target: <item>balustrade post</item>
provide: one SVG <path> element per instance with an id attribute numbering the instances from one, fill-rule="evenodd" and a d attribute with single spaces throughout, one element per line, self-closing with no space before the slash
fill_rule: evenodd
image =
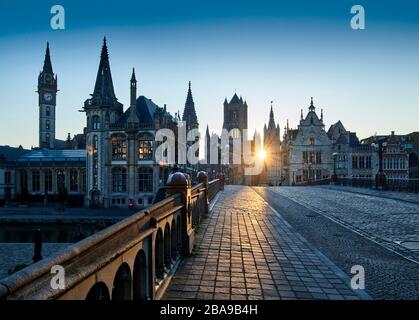
<path id="1" fill-rule="evenodd" d="M 168 177 L 167 184 L 167 191 L 169 195 L 180 194 L 181 196 L 183 206 L 182 211 L 182 231 L 182 254 L 187 256 L 191 254 L 193 248 L 195 233 L 192 224 L 191 199 L 191 182 L 189 176 L 180 172 L 175 172 Z"/>
<path id="2" fill-rule="evenodd" d="M 201 171 L 197 173 L 197 177 L 198 183 L 203 183 L 205 187 L 205 205 L 204 212 L 206 215 L 209 211 L 209 193 L 208 186 L 209 188 L 208 179 L 208 175 L 205 171 Z M 199 216 L 201 216 L 201 212 L 200 211 Z"/>

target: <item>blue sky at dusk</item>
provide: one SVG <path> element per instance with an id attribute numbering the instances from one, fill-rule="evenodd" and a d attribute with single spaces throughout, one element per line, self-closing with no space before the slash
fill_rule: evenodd
<path id="1" fill-rule="evenodd" d="M 36 92 L 37 78 L 43 64 L 46 42 L 50 42 L 53 67 L 58 76 L 57 121 L 57 138 L 65 138 L 68 132 L 79 133 L 85 125 L 84 113 L 77 112 L 93 90 L 103 36 L 107 37 L 115 92 L 119 100 L 127 107 L 129 100 L 129 83 L 132 67 L 136 69 L 139 95 L 144 95 L 160 105 L 166 104 L 170 112 L 182 111 L 185 103 L 188 81 L 192 81 L 192 89 L 202 133 L 208 123 L 212 131 L 220 131 L 222 124 L 222 102 L 236 92 L 248 101 L 249 109 L 249 128 L 261 130 L 269 115 L 270 101 L 274 100 L 274 112 L 282 131 L 288 118 L 291 127 L 297 127 L 301 108 L 306 112 L 312 95 L 318 111 L 323 107 L 326 127 L 340 119 L 348 130 L 356 131 L 360 138 L 378 133 L 419 131 L 419 1 L 310 1 L 124 1 L 34 1 L 0 0 L 0 144 L 36 146 L 38 142 L 38 101 Z M 55 3 L 65 7 L 66 30 L 51 30 L 50 25 L 50 9 Z M 366 12 L 366 30 L 352 30 L 350 7 L 355 4 L 363 5 Z"/>

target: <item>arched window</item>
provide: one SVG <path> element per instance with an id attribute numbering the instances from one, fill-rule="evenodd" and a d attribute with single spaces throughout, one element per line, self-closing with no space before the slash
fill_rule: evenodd
<path id="1" fill-rule="evenodd" d="M 138 180 L 139 192 L 153 192 L 153 169 L 148 167 L 142 167 L 138 169 Z"/>
<path id="2" fill-rule="evenodd" d="M 75 170 L 71 170 L 70 173 L 70 191 L 73 192 L 77 192 L 78 190 L 78 172 Z"/>
<path id="3" fill-rule="evenodd" d="M 115 135 L 111 137 L 112 155 L 112 160 L 126 160 L 127 154 L 127 141 L 124 135 Z"/>
<path id="4" fill-rule="evenodd" d="M 235 128 L 231 130 L 230 133 L 230 137 L 234 139 L 239 139 L 241 136 L 241 131 L 237 128 Z"/>
<path id="5" fill-rule="evenodd" d="M 112 183 L 113 188 L 113 192 L 126 192 L 127 189 L 126 170 L 125 168 L 114 168 L 112 171 L 112 179 L 113 185 Z"/>
<path id="6" fill-rule="evenodd" d="M 64 170 L 57 170 L 56 181 L 57 186 L 57 190 L 59 190 L 65 188 L 65 174 Z"/>
<path id="7" fill-rule="evenodd" d="M 99 130 L 100 128 L 100 117 L 98 115 L 94 115 L 93 117 L 92 115 L 92 130 Z"/>
<path id="8" fill-rule="evenodd" d="M 153 158 L 153 143 L 154 139 L 153 135 L 146 133 L 142 133 L 144 134 L 140 134 L 139 139 L 138 156 L 139 160 L 152 160 Z"/>
<path id="9" fill-rule="evenodd" d="M 26 170 L 22 170 L 21 172 L 20 170 L 20 183 L 21 193 L 24 189 L 25 190 L 27 191 L 28 185 L 28 174 Z"/>
<path id="10" fill-rule="evenodd" d="M 40 172 L 39 170 L 36 170 L 32 171 L 32 191 L 37 192 L 41 191 L 40 190 Z"/>
<path id="11" fill-rule="evenodd" d="M 44 187 L 46 192 L 52 192 L 52 174 L 51 170 L 46 170 L 44 173 Z"/>
<path id="12" fill-rule="evenodd" d="M 152 145 L 153 141 L 147 140 L 143 140 L 145 141 L 139 141 L 139 153 L 138 151 L 139 160 L 152 160 L 153 156 L 153 149 Z"/>
<path id="13" fill-rule="evenodd" d="M 94 135 L 92 140 L 93 152 L 93 188 L 96 189 L 98 188 L 98 145 L 98 139 L 97 135 Z"/>

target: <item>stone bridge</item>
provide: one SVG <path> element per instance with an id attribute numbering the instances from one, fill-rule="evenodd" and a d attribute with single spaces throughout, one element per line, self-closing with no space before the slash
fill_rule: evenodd
<path id="1" fill-rule="evenodd" d="M 22 299 L 39 300 L 58 299 L 117 300 L 160 299 L 183 255 L 188 257 L 193 251 L 195 231 L 203 215 L 207 215 L 209 203 L 223 187 L 221 180 L 208 181 L 205 174 L 198 176 L 199 184 L 191 187 L 189 178 L 181 173 L 176 173 L 170 176 L 167 187 L 160 190 L 159 196 L 163 200 L 83 240 L 72 245 L 51 257 L 40 261 L 0 281 L 0 299 Z M 65 286 L 61 289 L 51 285 L 51 281 L 56 274 L 51 272 L 54 266 L 62 266 L 65 272 Z"/>
<path id="2" fill-rule="evenodd" d="M 191 187 L 182 173 L 172 177 L 168 187 L 157 196 L 162 201 L 71 246 L 56 255 L 25 268 L 0 282 L 0 297 L 4 299 L 90 299 L 95 300 L 168 299 L 419 299 L 419 198 L 417 194 L 373 190 L 334 186 L 270 187 L 224 186 L 221 180 L 207 181 L 203 175 L 198 185 Z M 64 266 L 66 283 L 64 289 L 52 289 L 50 283 L 53 276 L 50 269 L 56 265 Z M 365 289 L 351 287 L 354 265 L 365 270 Z"/>

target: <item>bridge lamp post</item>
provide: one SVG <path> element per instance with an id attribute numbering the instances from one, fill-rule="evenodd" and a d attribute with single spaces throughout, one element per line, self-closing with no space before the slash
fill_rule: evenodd
<path id="1" fill-rule="evenodd" d="M 333 161 L 334 165 L 333 174 L 331 178 L 332 182 L 335 183 L 336 183 L 337 179 L 336 167 L 336 163 L 338 154 L 339 153 L 335 152 L 333 154 Z"/>

